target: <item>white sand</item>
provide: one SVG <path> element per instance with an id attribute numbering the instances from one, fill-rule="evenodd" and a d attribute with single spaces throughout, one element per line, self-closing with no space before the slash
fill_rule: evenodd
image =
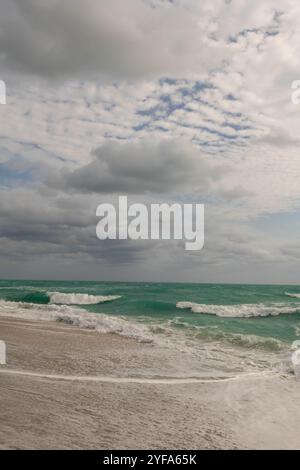
<path id="1" fill-rule="evenodd" d="M 219 344 L 200 347 L 196 354 L 187 348 L 183 349 L 157 344 L 144 344 L 114 335 L 104 334 L 58 323 L 30 321 L 8 318 L 0 318 L 0 337 L 7 342 L 8 360 L 7 366 L 0 366 L 0 448 L 43 449 L 55 448 L 66 449 L 126 449 L 141 448 L 210 449 L 251 448 L 300 449 L 300 384 L 286 369 L 278 366 L 278 356 L 254 353 L 231 349 L 222 350 Z"/>

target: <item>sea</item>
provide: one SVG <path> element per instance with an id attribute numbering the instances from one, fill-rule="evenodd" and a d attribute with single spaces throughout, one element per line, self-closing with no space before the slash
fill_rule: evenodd
<path id="1" fill-rule="evenodd" d="M 233 345 L 239 348 L 262 349 L 276 352 L 291 346 L 293 342 L 300 338 L 300 286 L 276 285 L 268 285 L 177 283 L 61 281 L 0 280 L 0 316 L 10 316 L 32 320 L 45 320 L 69 323 L 79 327 L 93 329 L 103 333 L 112 333 L 134 338 L 141 342 L 164 341 L 164 337 L 170 342 L 172 338 L 197 342 L 216 342 Z"/>

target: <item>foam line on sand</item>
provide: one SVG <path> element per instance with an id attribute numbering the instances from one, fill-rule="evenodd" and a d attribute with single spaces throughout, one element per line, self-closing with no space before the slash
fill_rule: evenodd
<path id="1" fill-rule="evenodd" d="M 201 384 L 210 383 L 227 382 L 255 377 L 262 377 L 266 378 L 274 377 L 274 373 L 266 372 L 257 372 L 238 374 L 234 376 L 227 377 L 213 378 L 180 377 L 174 378 L 154 378 L 132 377 L 95 376 L 86 376 L 66 375 L 50 374 L 16 370 L 8 369 L 0 369 L 0 374 L 24 376 L 26 377 L 47 379 L 69 381 L 95 382 L 106 383 L 113 383 L 120 384 L 124 383 L 143 384 L 167 384 L 165 385 L 174 384 Z"/>

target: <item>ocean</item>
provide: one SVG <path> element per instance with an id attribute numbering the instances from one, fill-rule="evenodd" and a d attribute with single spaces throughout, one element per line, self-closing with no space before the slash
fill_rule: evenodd
<path id="1" fill-rule="evenodd" d="M 172 338 L 197 342 L 202 341 L 216 341 L 251 349 L 265 349 L 276 352 L 290 346 L 300 335 L 300 286 L 261 285 L 162 283 L 152 283 L 132 282 L 128 283 L 77 281 L 20 281 L 0 280 L 0 316 L 8 315 L 22 318 L 60 321 L 104 332 L 110 332 L 150 342 L 156 338 L 172 340 Z"/>

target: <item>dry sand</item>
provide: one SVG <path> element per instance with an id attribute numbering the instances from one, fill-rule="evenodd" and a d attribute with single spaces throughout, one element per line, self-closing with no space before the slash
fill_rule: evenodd
<path id="1" fill-rule="evenodd" d="M 0 338 L 7 342 L 7 366 L 0 366 L 0 449 L 169 449 L 300 448 L 300 385 L 291 374 L 284 374 L 274 370 L 267 370 L 263 360 L 256 364 L 243 353 L 230 360 L 230 368 L 226 367 L 228 351 L 220 355 L 211 348 L 209 359 L 202 360 L 179 349 L 163 348 L 155 344 L 144 344 L 115 335 L 99 333 L 64 324 L 23 320 L 1 317 L 0 322 Z"/>

